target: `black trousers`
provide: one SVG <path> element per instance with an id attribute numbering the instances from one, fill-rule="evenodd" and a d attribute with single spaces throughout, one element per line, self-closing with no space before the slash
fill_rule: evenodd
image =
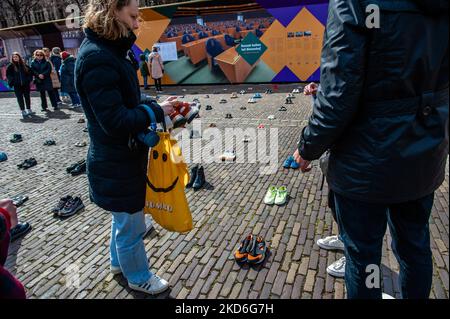
<path id="1" fill-rule="evenodd" d="M 381 283 L 383 279 L 381 267 L 383 240 L 388 225 L 392 240 L 391 246 L 394 254 L 400 266 L 399 281 L 402 299 L 428 299 L 432 288 L 433 267 L 432 252 L 430 246 L 430 237 L 429 222 L 434 200 L 434 193 L 419 199 L 401 203 L 374 204 L 356 201 L 334 193 L 334 204 L 339 227 L 340 236 L 345 246 L 346 265 L 345 272 L 345 281 L 347 289 L 347 295 L 349 299 L 382 299 Z"/>
<path id="2" fill-rule="evenodd" d="M 49 90 L 42 90 L 40 91 L 41 105 L 42 109 L 47 109 L 48 107 L 46 96 L 46 92 L 47 92 L 51 102 L 51 104 L 53 108 L 57 108 L 57 99 L 56 97 L 53 89 Z"/>
<path id="3" fill-rule="evenodd" d="M 19 106 L 22 111 L 25 111 L 25 105 L 27 109 L 31 109 L 30 89 L 30 85 L 24 85 L 22 86 L 14 86 L 14 90 Z"/>
<path id="4" fill-rule="evenodd" d="M 160 78 L 158 79 L 154 79 L 155 85 L 155 87 L 157 91 L 162 91 L 162 79 Z"/>
<path id="5" fill-rule="evenodd" d="M 57 104 L 58 102 L 62 102 L 60 98 L 59 91 L 58 89 L 53 89 L 53 93 L 56 99 Z"/>

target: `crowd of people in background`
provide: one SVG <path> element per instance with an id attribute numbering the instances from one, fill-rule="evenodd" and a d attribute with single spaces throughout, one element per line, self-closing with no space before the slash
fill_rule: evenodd
<path id="1" fill-rule="evenodd" d="M 47 95 L 52 107 L 56 112 L 63 103 L 60 96 L 69 95 L 72 102 L 70 106 L 75 108 L 81 106 L 74 84 L 74 74 L 75 58 L 66 51 L 61 51 L 57 46 L 52 49 L 46 48 L 35 50 L 29 64 L 18 52 L 14 52 L 11 57 L 11 60 L 7 68 L 6 73 L 8 84 L 14 91 L 23 119 L 31 117 L 35 114 L 31 108 L 30 88 L 33 83 L 40 94 L 41 104 L 41 111 L 45 112 L 49 111 Z"/>

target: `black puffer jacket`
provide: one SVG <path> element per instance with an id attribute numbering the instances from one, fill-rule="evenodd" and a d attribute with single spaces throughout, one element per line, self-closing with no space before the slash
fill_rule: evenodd
<path id="1" fill-rule="evenodd" d="M 139 142 L 136 149 L 129 148 L 129 141 L 131 137 L 148 128 L 150 120 L 144 108 L 139 105 L 141 97 L 136 71 L 128 56 L 129 51 L 136 39 L 134 35 L 114 41 L 110 41 L 99 37 L 91 29 L 85 29 L 86 37 L 81 45 L 75 66 L 75 82 L 88 123 L 89 136 L 91 141 L 87 161 L 87 171 L 92 201 L 102 208 L 109 211 L 133 213 L 143 209 L 145 201 L 148 148 Z"/>
<path id="2" fill-rule="evenodd" d="M 34 81 L 36 85 L 36 90 L 40 91 L 48 90 L 47 91 L 53 90 L 53 86 L 52 81 L 50 75 L 52 71 L 52 68 L 51 63 L 44 59 L 40 60 L 34 59 L 31 64 L 31 69 L 35 79 Z M 38 78 L 39 74 L 41 74 L 45 77 L 42 79 Z"/>
<path id="3" fill-rule="evenodd" d="M 332 149 L 327 177 L 331 190 L 344 196 L 357 200 L 376 203 L 395 203 L 417 199 L 435 191 L 443 183 L 448 152 L 449 105 L 448 94 L 449 33 L 448 1 L 430 0 L 383 0 L 360 1 L 352 0 L 332 0 L 329 4 L 329 13 L 321 62 L 321 84 L 308 126 L 303 130 L 299 145 L 300 154 L 307 160 L 315 160 L 328 149 Z M 365 10 L 367 4 L 377 4 L 380 9 L 380 28 L 368 29 L 365 24 L 366 18 Z"/>
<path id="4" fill-rule="evenodd" d="M 76 59 L 72 56 L 68 56 L 62 63 L 60 69 L 61 91 L 64 92 L 68 93 L 72 93 L 76 92 L 76 90 L 74 80 L 74 75 L 75 63 Z"/>
<path id="5" fill-rule="evenodd" d="M 19 65 L 15 65 L 11 62 L 6 69 L 6 74 L 8 82 L 8 84 L 11 88 L 30 85 L 31 82 L 33 77 L 31 69 L 27 66 Z"/>

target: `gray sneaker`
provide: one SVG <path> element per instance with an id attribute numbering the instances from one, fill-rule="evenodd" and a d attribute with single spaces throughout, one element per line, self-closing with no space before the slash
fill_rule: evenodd
<path id="1" fill-rule="evenodd" d="M 345 271 L 346 259 L 347 258 L 343 257 L 338 260 L 327 267 L 327 269 L 326 269 L 328 274 L 334 277 L 343 278 L 345 277 Z"/>

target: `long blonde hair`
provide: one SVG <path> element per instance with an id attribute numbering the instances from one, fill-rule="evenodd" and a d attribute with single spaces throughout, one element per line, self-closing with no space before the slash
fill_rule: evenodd
<path id="1" fill-rule="evenodd" d="M 84 28 L 89 28 L 103 38 L 110 40 L 117 40 L 118 38 L 125 37 L 129 34 L 129 29 L 127 25 L 116 18 L 116 11 L 120 10 L 130 4 L 132 0 L 89 0 L 86 11 L 84 26 Z"/>

